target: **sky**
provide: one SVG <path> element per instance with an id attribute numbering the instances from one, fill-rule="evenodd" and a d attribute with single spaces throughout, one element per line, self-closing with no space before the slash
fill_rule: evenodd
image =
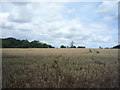
<path id="1" fill-rule="evenodd" d="M 30 41 L 35 40 L 37 40 L 41 42 L 50 44 L 56 47 L 60 47 L 60 45 L 64 45 L 69 46 L 71 41 L 74 41 L 74 45 L 77 46 L 85 46 L 88 48 L 98 48 L 99 46 L 104 47 L 112 47 L 118 44 L 118 3 L 114 1 L 105 1 L 101 2 L 13 2 L 0 2 L 0 16 L 1 20 L 0 25 L 0 36 L 2 38 L 13 37 L 19 39 L 26 39 Z"/>

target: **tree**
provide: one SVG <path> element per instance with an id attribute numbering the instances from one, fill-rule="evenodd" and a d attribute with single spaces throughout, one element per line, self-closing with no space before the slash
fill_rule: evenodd
<path id="1" fill-rule="evenodd" d="M 120 49 L 120 45 L 117 45 L 112 48 L 116 48 Z"/>
<path id="2" fill-rule="evenodd" d="M 4 39 L 3 41 L 2 39 L 2 47 L 5 48 L 11 48 L 11 42 Z"/>
<path id="3" fill-rule="evenodd" d="M 74 42 L 72 40 L 70 43 L 70 48 L 73 48 Z"/>
<path id="4" fill-rule="evenodd" d="M 74 48 L 76 48 L 76 46 L 71 47 Z"/>
<path id="5" fill-rule="evenodd" d="M 9 38 L 2 39 L 2 47 L 5 48 L 16 48 L 21 46 L 21 44 L 20 40 L 18 40 L 14 38 L 11 37 Z"/>
<path id="6" fill-rule="evenodd" d="M 41 47 L 39 45 L 39 41 L 33 40 L 35 41 L 31 41 L 30 44 L 31 49 L 32 48 L 36 48 Z"/>
<path id="7" fill-rule="evenodd" d="M 60 48 L 66 48 L 66 46 L 62 45 L 61 44 Z"/>
<path id="8" fill-rule="evenodd" d="M 45 43 L 41 43 L 41 42 L 35 40 L 30 42 L 27 40 L 20 40 L 13 38 L 4 38 L 6 39 L 1 39 L 2 41 L 2 48 L 54 48 L 54 47 Z"/>
<path id="9" fill-rule="evenodd" d="M 29 48 L 30 44 L 29 46 L 29 41 L 27 40 L 22 40 L 22 44 L 21 47 L 24 48 Z"/>
<path id="10" fill-rule="evenodd" d="M 85 46 L 79 46 L 76 48 L 85 48 Z"/>
<path id="11" fill-rule="evenodd" d="M 99 49 L 103 49 L 100 45 L 99 48 Z"/>
<path id="12" fill-rule="evenodd" d="M 53 46 L 49 45 L 48 44 L 48 48 L 55 48 Z"/>

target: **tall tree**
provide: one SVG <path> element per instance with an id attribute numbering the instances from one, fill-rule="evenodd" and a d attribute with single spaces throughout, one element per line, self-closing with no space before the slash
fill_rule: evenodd
<path id="1" fill-rule="evenodd" d="M 74 44 L 74 42 L 72 40 L 70 43 L 70 48 L 73 48 Z"/>

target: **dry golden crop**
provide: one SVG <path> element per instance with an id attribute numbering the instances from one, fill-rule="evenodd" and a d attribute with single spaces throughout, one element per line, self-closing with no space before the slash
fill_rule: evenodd
<path id="1" fill-rule="evenodd" d="M 3 88 L 111 88 L 118 87 L 118 50 L 116 49 L 82 49 L 74 48 L 58 49 L 54 48 L 50 49 L 46 48 L 47 49 L 39 48 L 34 48 L 22 49 L 14 48 L 8 49 L 2 49 L 2 59 L 3 81 L 2 79 Z"/>

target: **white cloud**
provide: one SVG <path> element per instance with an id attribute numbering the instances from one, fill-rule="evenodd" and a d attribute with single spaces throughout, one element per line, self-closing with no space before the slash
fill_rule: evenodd
<path id="1" fill-rule="evenodd" d="M 107 14 L 113 13 L 117 11 L 118 5 L 117 6 L 118 2 L 116 1 L 103 1 L 99 6 L 97 10 L 97 12 Z"/>
<path id="2" fill-rule="evenodd" d="M 103 19 L 103 20 L 108 21 L 115 19 L 114 17 L 110 16 L 105 16 Z"/>
<path id="3" fill-rule="evenodd" d="M 96 47 L 100 45 L 106 45 L 105 42 L 109 42 L 111 40 L 112 42 L 112 37 L 110 31 L 108 31 L 113 29 L 109 28 L 105 23 L 99 23 L 83 24 L 83 23 L 80 18 L 81 17 L 77 17 L 70 19 L 65 18 L 63 12 L 66 7 L 67 7 L 65 3 L 26 3 L 23 5 L 22 5 L 18 3 L 11 3 L 13 4 L 9 5 L 13 7 L 11 9 L 9 6 L 8 4 L 8 8 L 10 9 L 5 12 L 1 13 L 0 14 L 1 15 L 3 20 L 1 26 L 3 30 L 3 37 L 13 36 L 14 37 L 22 39 L 35 40 L 40 40 L 38 41 L 49 43 L 53 45 L 58 46 L 62 44 L 67 45 L 69 45 L 69 42 L 73 40 L 77 43 L 74 44 L 79 45 L 86 45 L 91 44 L 91 46 L 93 45 Z M 69 13 L 71 13 L 75 12 L 75 9 L 70 9 L 72 10 L 67 12 Z M 101 8 L 105 5 L 101 6 L 99 7 Z M 3 10 L 5 8 L 4 6 Z M 95 44 L 98 43 L 97 45 Z M 107 36 L 106 34 L 107 32 Z"/>
<path id="4" fill-rule="evenodd" d="M 71 8 L 73 9 L 69 9 L 67 12 L 71 14 L 71 13 L 75 13 L 75 8 Z"/>
<path id="5" fill-rule="evenodd" d="M 98 6 L 98 10 L 97 8 L 96 12 L 103 15 L 103 20 L 109 21 L 112 20 L 117 20 L 118 10 L 118 1 L 104 1 Z"/>

